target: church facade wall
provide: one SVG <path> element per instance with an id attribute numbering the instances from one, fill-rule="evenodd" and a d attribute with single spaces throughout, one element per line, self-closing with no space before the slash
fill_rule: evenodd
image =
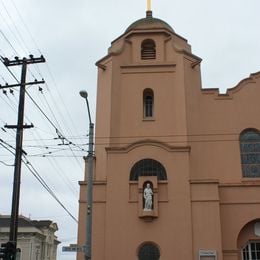
<path id="1" fill-rule="evenodd" d="M 173 260 L 255 260 L 254 255 L 260 254 L 260 152 L 259 148 L 260 110 L 259 102 L 260 90 L 260 74 L 256 73 L 241 82 L 234 88 L 228 90 L 226 94 L 221 94 L 215 89 L 202 89 L 201 83 L 200 66 L 201 59 L 191 53 L 190 45 L 162 22 L 155 19 L 147 23 L 147 29 L 140 21 L 140 27 L 134 27 L 113 42 L 106 57 L 98 62 L 98 82 L 95 151 L 93 224 L 93 260 L 136 259 L 144 260 L 147 253 L 153 255 L 150 259 Z M 84 244 L 86 196 L 87 182 L 81 181 L 78 245 Z M 84 259 L 82 253 L 78 253 L 78 260 Z M 150 29 L 152 22 L 155 27 Z"/>

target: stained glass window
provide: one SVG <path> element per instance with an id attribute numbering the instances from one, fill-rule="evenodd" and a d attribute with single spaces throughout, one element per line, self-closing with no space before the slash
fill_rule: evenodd
<path id="1" fill-rule="evenodd" d="M 243 132 L 240 136 L 240 144 L 241 158 L 243 177 L 260 177 L 260 133 L 258 130 L 252 129 L 248 129 Z"/>
<path id="2" fill-rule="evenodd" d="M 242 250 L 242 255 L 243 259 L 241 260 L 260 260 L 260 242 L 258 241 L 256 242 L 251 242 L 246 245 Z"/>
<path id="3" fill-rule="evenodd" d="M 138 255 L 138 259 L 141 260 L 159 260 L 160 256 L 160 253 L 158 247 L 151 243 L 145 243 L 140 249 Z"/>
<path id="4" fill-rule="evenodd" d="M 162 164 L 159 162 L 155 160 L 151 159 L 144 159 L 139 161 L 132 167 L 130 175 L 130 180 L 133 181 L 137 181 L 139 176 L 157 176 L 158 180 L 167 180 L 167 176 L 166 171 Z"/>

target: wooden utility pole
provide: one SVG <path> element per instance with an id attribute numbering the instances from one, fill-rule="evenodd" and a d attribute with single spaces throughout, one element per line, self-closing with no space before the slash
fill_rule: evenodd
<path id="1" fill-rule="evenodd" d="M 24 125 L 24 107 L 25 99 L 26 85 L 31 85 L 45 83 L 45 80 L 26 83 L 27 65 L 32 64 L 45 62 L 45 58 L 42 56 L 38 58 L 34 58 L 32 54 L 27 58 L 20 59 L 16 56 L 14 61 L 7 58 L 3 58 L 3 62 L 6 67 L 13 66 L 22 66 L 21 77 L 21 82 L 17 84 L 1 86 L 0 84 L 0 89 L 16 87 L 20 87 L 20 91 L 18 112 L 18 116 L 17 125 L 6 125 L 5 128 L 13 128 L 17 129 L 16 136 L 16 146 L 15 161 L 14 176 L 13 187 L 12 204 L 12 208 L 10 224 L 10 232 L 8 245 L 9 248 L 7 249 L 8 253 L 7 259 L 16 259 L 17 234 L 18 228 L 19 206 L 20 193 L 21 173 L 22 156 L 23 152 L 22 146 L 23 140 L 23 129 L 33 127 L 33 125 Z"/>

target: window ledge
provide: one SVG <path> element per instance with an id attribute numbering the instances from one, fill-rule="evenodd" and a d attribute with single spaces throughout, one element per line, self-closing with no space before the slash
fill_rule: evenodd
<path id="1" fill-rule="evenodd" d="M 242 180 L 242 182 L 260 182 L 260 177 L 243 177 Z"/>
<path id="2" fill-rule="evenodd" d="M 143 121 L 155 121 L 155 118 L 153 117 L 147 117 L 143 118 Z"/>

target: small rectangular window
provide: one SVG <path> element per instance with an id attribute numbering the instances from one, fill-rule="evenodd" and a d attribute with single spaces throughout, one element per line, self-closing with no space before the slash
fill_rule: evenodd
<path id="1" fill-rule="evenodd" d="M 151 118 L 153 117 L 154 109 L 154 95 L 152 90 L 150 89 L 145 89 L 143 93 L 143 104 L 144 114 L 144 118 Z"/>
<path id="2" fill-rule="evenodd" d="M 215 250 L 199 250 L 199 260 L 217 260 L 217 255 Z"/>

